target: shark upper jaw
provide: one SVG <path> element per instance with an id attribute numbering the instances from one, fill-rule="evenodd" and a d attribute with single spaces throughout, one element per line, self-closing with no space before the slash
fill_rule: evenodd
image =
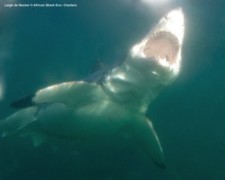
<path id="1" fill-rule="evenodd" d="M 141 42 L 133 46 L 131 50 L 131 54 L 133 58 L 139 58 L 148 60 L 155 61 L 161 66 L 170 71 L 175 75 L 179 72 L 180 68 L 181 60 L 181 50 L 183 42 L 184 30 L 184 16 L 181 8 L 177 8 L 169 12 L 168 14 L 161 18 L 159 22 Z"/>

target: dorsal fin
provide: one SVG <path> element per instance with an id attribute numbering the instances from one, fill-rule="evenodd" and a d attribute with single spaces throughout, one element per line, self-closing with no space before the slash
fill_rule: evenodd
<path id="1" fill-rule="evenodd" d="M 14 108 L 19 108 L 19 109 L 28 107 L 32 106 L 36 105 L 35 104 L 32 100 L 35 95 L 36 94 L 32 94 L 25 96 L 11 103 L 10 106 Z"/>

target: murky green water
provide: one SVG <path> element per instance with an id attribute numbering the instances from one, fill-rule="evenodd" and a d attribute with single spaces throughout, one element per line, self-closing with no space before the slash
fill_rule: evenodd
<path id="1" fill-rule="evenodd" d="M 71 1 L 61 0 L 54 2 L 49 0 L 48 3 L 66 3 L 77 4 L 77 7 L 51 7 L 45 8 L 37 7 L 33 8 L 25 7 L 14 8 L 4 7 L 3 3 L 14 3 L 9 0 L 5 0 L 0 3 L 0 68 L 1 82 L 3 91 L 1 96 L 0 109 L 0 119 L 15 111 L 7 105 L 12 101 L 47 85 L 84 78 L 92 73 L 94 68 L 99 61 L 107 65 L 119 60 L 124 57 L 130 45 L 142 37 L 158 20 L 162 16 L 174 7 L 181 6 L 185 14 L 185 33 L 182 69 L 179 77 L 155 102 L 149 111 L 165 152 L 167 167 L 164 171 L 155 166 L 152 162 L 139 152 L 139 149 L 131 144 L 124 146 L 119 150 L 108 152 L 97 152 L 84 149 L 71 150 L 66 142 L 59 147 L 51 147 L 47 144 L 37 148 L 32 147 L 29 138 L 17 138 L 8 141 L 0 140 L 0 180 L 73 180 L 118 180 L 122 179 L 137 180 L 221 180 L 225 180 L 225 77 L 224 73 L 225 67 L 225 16 L 224 9 L 225 3 L 221 0 L 215 1 L 197 1 L 189 0 L 172 1 L 174 3 L 148 9 L 136 1 L 123 1 L 83 0 Z M 15 2 L 16 3 L 27 4 L 25 0 Z M 31 0 L 29 4 L 38 2 Z M 42 0 L 37 3 L 47 3 Z"/>

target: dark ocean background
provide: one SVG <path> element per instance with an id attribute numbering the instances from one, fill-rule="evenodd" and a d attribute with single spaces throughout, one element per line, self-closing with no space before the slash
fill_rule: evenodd
<path id="1" fill-rule="evenodd" d="M 225 0 L 176 0 L 159 5 L 150 7 L 141 3 L 137 0 L 41 0 L 0 0 L 0 89 L 4 89 L 0 101 L 0 120 L 16 110 L 9 107 L 10 102 L 46 86 L 57 83 L 82 79 L 93 73 L 100 62 L 108 66 L 123 60 L 130 46 L 144 36 L 149 30 L 162 16 L 175 7 L 181 6 L 185 15 L 185 36 L 184 40 L 182 70 L 177 80 L 163 92 L 159 98 L 152 104 L 148 113 L 154 124 L 164 150 L 166 158 L 166 169 L 161 169 L 148 159 L 135 147 L 127 149 L 124 147 L 116 153 L 97 152 L 93 149 L 86 154 L 86 150 L 72 150 L 66 146 L 61 150 L 54 150 L 46 144 L 34 149 L 29 139 L 19 138 L 15 140 L 0 140 L 0 180 L 132 180 L 225 180 L 225 45 Z M 6 8 L 2 5 L 7 2 L 22 3 L 77 3 L 77 8 Z"/>

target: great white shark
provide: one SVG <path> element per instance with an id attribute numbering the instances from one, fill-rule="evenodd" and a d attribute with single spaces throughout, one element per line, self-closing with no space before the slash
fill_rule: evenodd
<path id="1" fill-rule="evenodd" d="M 66 82 L 50 86 L 40 90 L 33 94 L 12 103 L 13 106 L 20 109 L 10 116 L 0 121 L 0 134 L 2 138 L 18 135 L 31 136 L 35 146 L 36 146 L 52 138 L 71 139 L 69 140 L 85 139 L 92 145 L 99 141 L 115 141 L 114 137 L 124 138 L 129 137 L 140 145 L 144 152 L 148 156 L 159 166 L 164 167 L 165 161 L 163 151 L 158 137 L 150 120 L 146 115 L 149 106 L 164 88 L 175 80 L 179 72 L 181 64 L 181 54 L 184 32 L 184 16 L 180 7 L 171 11 L 159 20 L 159 21 L 141 41 L 131 47 L 123 63 L 109 71 L 102 77 L 101 83 L 97 82 L 88 82 L 82 81 Z"/>

